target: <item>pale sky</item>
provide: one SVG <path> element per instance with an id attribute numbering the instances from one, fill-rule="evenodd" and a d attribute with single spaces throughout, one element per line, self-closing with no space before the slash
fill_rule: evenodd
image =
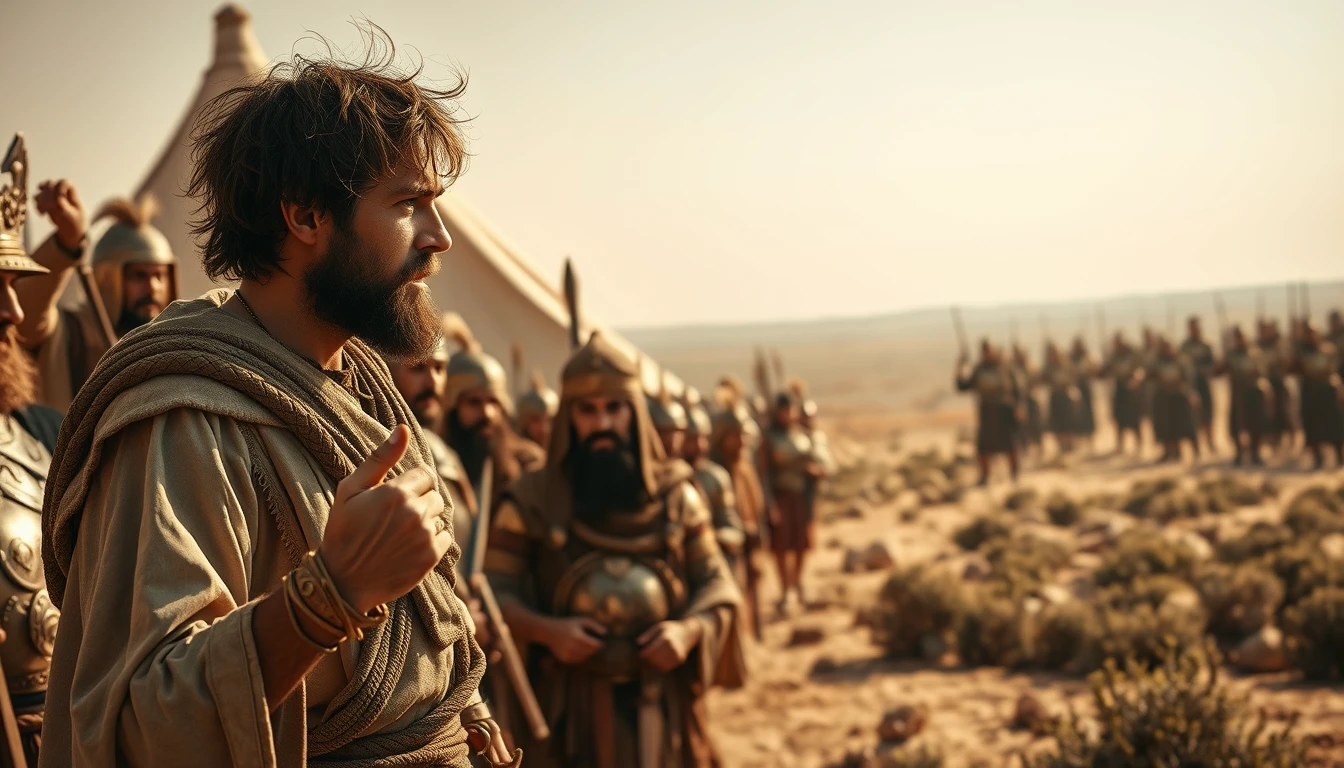
<path id="1" fill-rule="evenodd" d="M 494 0 L 378 3 L 352 0 L 257 0 L 244 4 L 266 56 L 282 58 L 309 29 L 348 47 L 358 39 L 349 19 L 365 16 L 429 58 L 429 74 L 443 78 L 450 63 L 470 71 L 472 168 L 455 189 L 545 273 L 558 276 L 564 255 L 575 257 L 591 311 L 616 326 L 637 326 L 869 314 L 926 306 L 1063 299 L 1344 276 L 1344 2 L 1329 0 L 914 2 L 683 0 L 675 2 Z M 138 186 L 183 114 L 209 60 L 216 0 L 123 0 L 119 2 L 4 0 L 6 72 L 0 132 L 26 131 L 34 180 L 65 175 L 78 183 L 89 206 Z"/>

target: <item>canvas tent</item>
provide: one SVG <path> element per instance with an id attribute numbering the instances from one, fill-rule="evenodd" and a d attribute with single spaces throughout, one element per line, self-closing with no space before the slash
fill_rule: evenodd
<path id="1" fill-rule="evenodd" d="M 539 369 L 553 386 L 569 351 L 567 311 L 559 288 L 561 276 L 543 277 L 456 194 L 452 191 L 439 200 L 439 210 L 455 244 L 444 257 L 444 268 L 429 281 L 439 307 L 460 313 L 486 350 L 508 365 L 512 344 L 521 344 L 527 370 Z M 137 192 L 151 192 L 159 199 L 162 211 L 153 223 L 164 232 L 179 259 L 180 292 L 185 297 L 196 296 L 214 287 L 200 267 L 198 250 L 187 225 L 195 204 L 182 194 L 190 175 L 190 136 L 198 114 L 209 100 L 247 77 L 264 71 L 268 62 L 253 34 L 249 15 L 237 6 L 227 5 L 216 13 L 214 53 L 200 88 L 173 135 Z M 638 353 L 626 339 L 584 317 L 584 334 L 599 329 L 632 357 Z M 644 360 L 645 388 L 656 391 L 661 370 L 654 361 Z M 679 393 L 681 382 L 668 373 L 668 388 Z M 526 382 L 513 382 L 516 389 Z"/>

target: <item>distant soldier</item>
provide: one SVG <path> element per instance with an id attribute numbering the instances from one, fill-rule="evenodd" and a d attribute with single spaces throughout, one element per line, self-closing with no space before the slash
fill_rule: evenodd
<path id="1" fill-rule="evenodd" d="M 1332 310 L 1329 316 L 1329 340 L 1335 347 L 1337 351 L 1344 350 L 1344 314 L 1341 314 L 1340 310 Z M 1344 354 L 1341 354 L 1341 368 L 1340 373 L 1344 376 Z"/>
<path id="2" fill-rule="evenodd" d="M 1199 446 L 1197 434 L 1197 410 L 1199 399 L 1194 387 L 1194 371 L 1169 338 L 1159 337 L 1157 344 L 1157 353 L 1147 375 L 1154 385 L 1152 424 L 1156 441 L 1163 447 L 1163 454 L 1158 462 L 1181 461 L 1183 442 L 1190 441 L 1195 457 L 1199 457 Z"/>
<path id="3" fill-rule="evenodd" d="M 977 400 L 977 458 L 980 470 L 979 485 L 988 485 L 991 457 L 1002 455 L 1008 458 L 1011 476 L 1015 482 L 1018 475 L 1017 439 L 1021 396 L 1020 382 L 1012 367 L 988 339 L 982 341 L 980 361 L 972 368 L 968 368 L 969 362 L 964 353 L 958 362 L 955 384 L 958 391 L 975 393 Z"/>
<path id="4" fill-rule="evenodd" d="M 801 580 L 805 556 L 813 548 L 813 522 L 808 495 L 813 482 L 825 473 L 816 456 L 810 435 L 800 424 L 800 405 L 793 394 L 787 391 L 777 394 L 771 423 L 764 436 L 762 461 L 771 527 L 771 546 L 775 555 L 781 583 L 780 612 L 786 609 L 790 590 L 797 595 L 799 604 L 805 604 Z"/>
<path id="5" fill-rule="evenodd" d="M 1140 405 L 1141 421 L 1148 423 L 1155 442 L 1159 442 L 1156 437 L 1156 427 L 1153 422 L 1154 416 L 1154 398 L 1158 383 L 1150 377 L 1145 377 L 1140 386 Z M 1159 336 L 1155 330 L 1145 325 L 1142 331 L 1142 346 L 1140 350 L 1140 356 L 1145 371 L 1151 371 L 1157 360 L 1158 354 Z"/>
<path id="6" fill-rule="evenodd" d="M 1060 453 L 1068 453 L 1073 450 L 1075 437 L 1080 433 L 1081 411 L 1081 397 L 1076 370 L 1060 348 L 1053 342 L 1047 342 L 1046 358 L 1041 377 L 1048 389 L 1048 413 L 1047 430 L 1054 435 Z"/>
<path id="7" fill-rule="evenodd" d="M 1229 433 L 1235 448 L 1234 465 L 1241 465 L 1247 456 L 1253 465 L 1263 465 L 1260 448 L 1269 418 L 1272 391 L 1266 375 L 1267 370 L 1264 357 L 1258 347 L 1251 345 L 1240 326 L 1234 326 L 1231 332 L 1231 345 L 1215 373 L 1228 376 L 1230 394 Z"/>
<path id="8" fill-rule="evenodd" d="M 517 412 L 515 421 L 518 434 L 544 449 L 549 443 L 551 427 L 558 407 L 559 397 L 557 393 L 548 387 L 544 378 L 538 371 L 533 373 L 530 388 L 518 397 L 516 408 Z"/>
<path id="9" fill-rule="evenodd" d="M 1038 378 L 1038 373 L 1029 360 L 1027 352 L 1021 345 L 1013 344 L 1013 371 L 1016 378 L 1020 403 L 1018 410 L 1022 417 L 1019 423 L 1017 444 L 1019 452 L 1027 456 L 1041 454 L 1044 429 L 1042 410 L 1039 402 L 1034 393 L 1033 384 Z"/>
<path id="10" fill-rule="evenodd" d="M 646 406 L 663 449 L 664 456 L 669 459 L 682 458 L 687 427 L 687 417 L 685 409 L 682 404 L 671 397 L 668 392 L 664 391 L 654 395 L 646 395 Z"/>
<path id="11" fill-rule="evenodd" d="M 747 589 L 747 578 L 745 574 L 744 550 L 746 543 L 746 530 L 738 511 L 738 504 L 733 481 L 728 471 L 711 459 L 709 455 L 712 426 L 711 418 L 703 404 L 692 398 L 692 404 L 685 407 L 687 426 L 682 456 L 693 468 L 697 485 L 709 507 L 718 541 L 725 558 L 742 588 Z"/>
<path id="12" fill-rule="evenodd" d="M 1294 422 L 1292 414 L 1292 397 L 1287 381 L 1292 361 L 1292 355 L 1286 340 L 1282 338 L 1277 323 L 1272 320 L 1260 320 L 1258 324 L 1257 347 L 1260 351 L 1272 395 L 1271 409 L 1265 432 L 1265 441 L 1277 449 L 1285 446 L 1291 448 L 1294 442 Z"/>
<path id="13" fill-rule="evenodd" d="M 51 272 L 19 283 L 17 291 L 28 315 L 18 331 L 24 345 L 37 359 L 41 381 L 40 402 L 63 413 L 114 339 L 108 339 L 88 297 L 70 310 L 57 305 L 87 248 L 84 209 L 74 186 L 65 180 L 41 184 L 35 200 L 38 211 L 48 216 L 57 231 L 34 252 L 32 258 Z M 115 199 L 104 206 L 93 219 L 111 218 L 113 222 L 94 247 L 91 262 L 93 281 L 117 338 L 152 320 L 177 298 L 174 255 L 165 236 L 149 223 L 157 210 L 152 198 L 144 197 L 136 202 Z"/>
<path id="14" fill-rule="evenodd" d="M 728 472 L 731 479 L 738 513 L 745 533 L 744 567 L 739 575 L 745 577 L 748 616 L 747 620 L 757 637 L 761 637 L 758 586 L 762 566 L 756 553 L 763 551 L 766 541 L 767 513 L 765 492 L 752 453 L 753 432 L 756 423 L 744 399 L 744 388 L 732 379 L 724 379 L 715 391 L 714 398 L 716 407 L 711 419 L 712 427 L 708 451 L 709 457 Z"/>
<path id="15" fill-rule="evenodd" d="M 1334 345 L 1322 339 L 1316 327 L 1309 323 L 1303 323 L 1301 350 L 1294 360 L 1290 370 L 1299 376 L 1300 404 L 1300 417 L 1306 445 L 1311 452 L 1315 469 L 1323 467 L 1323 447 L 1329 445 L 1336 451 L 1336 465 L 1344 465 L 1344 413 L 1341 409 L 1341 386 L 1339 353 Z"/>
<path id="16" fill-rule="evenodd" d="M 1142 413 L 1141 390 L 1145 372 L 1142 354 L 1129 343 L 1121 332 L 1116 332 L 1113 338 L 1112 350 L 1101 370 L 1101 375 L 1112 380 L 1112 395 L 1111 410 L 1117 434 L 1116 454 L 1123 453 L 1126 432 L 1132 434 L 1136 453 L 1142 453 Z"/>
<path id="17" fill-rule="evenodd" d="M 1096 431 L 1096 421 L 1093 401 L 1094 389 L 1093 382 L 1098 373 L 1098 363 L 1091 358 L 1084 339 L 1080 335 L 1074 339 L 1070 353 L 1069 360 L 1074 370 L 1080 397 L 1078 407 L 1077 436 L 1091 447 Z"/>
<path id="18" fill-rule="evenodd" d="M 1213 402 L 1210 382 L 1216 363 L 1216 357 L 1213 348 L 1204 339 L 1199 318 L 1192 315 L 1188 320 L 1188 336 L 1180 348 L 1181 355 L 1186 359 L 1193 372 L 1193 387 L 1199 398 L 1199 406 L 1196 412 L 1198 430 L 1210 452 L 1213 452 L 1212 434 Z"/>

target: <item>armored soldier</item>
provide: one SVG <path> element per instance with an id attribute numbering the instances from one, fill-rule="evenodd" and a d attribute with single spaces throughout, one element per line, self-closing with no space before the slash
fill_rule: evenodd
<path id="1" fill-rule="evenodd" d="M 549 444 L 551 426 L 559 404 L 558 394 L 547 386 L 545 379 L 539 372 L 533 372 L 529 389 L 518 396 L 516 407 L 517 411 L 515 423 L 518 434 L 542 448 Z"/>
<path id="2" fill-rule="evenodd" d="M 166 237 L 149 223 L 157 211 L 153 198 L 144 197 L 134 203 L 127 200 L 111 200 L 95 215 L 95 221 L 108 217 L 113 221 L 92 250 L 92 284 L 111 324 L 112 337 L 107 333 L 92 298 L 86 294 L 84 303 L 68 310 L 57 303 L 83 258 L 87 242 L 84 210 L 75 187 L 65 180 L 41 184 L 36 199 L 37 210 L 50 218 L 56 230 L 32 255 L 49 273 L 21 283 L 18 295 L 29 312 L 19 332 L 25 346 L 35 355 L 41 375 L 41 402 L 63 413 L 115 339 L 153 319 L 170 303 L 177 299 L 175 261 Z"/>
<path id="3" fill-rule="evenodd" d="M 738 630 L 740 595 L 720 550 L 707 506 L 694 488 L 692 468 L 682 460 L 663 457 L 634 363 L 597 333 L 568 360 L 561 377 L 561 399 L 544 470 L 525 474 L 508 492 L 495 513 L 485 568 L 500 597 L 505 618 L 520 642 L 533 645 L 533 674 L 542 702 L 549 702 L 553 738 L 544 750 L 527 752 L 529 766 L 592 766 L 596 768 L 707 768 L 718 763 L 708 733 L 704 694 L 711 685 L 740 685 L 743 667 Z"/>
<path id="4" fill-rule="evenodd" d="M 1264 436 L 1267 443 L 1277 448 L 1290 447 L 1294 441 L 1294 429 L 1291 392 L 1287 383 L 1292 356 L 1275 322 L 1267 319 L 1258 320 L 1256 344 L 1266 368 L 1266 375 L 1272 394 L 1271 408 Z"/>
<path id="5" fill-rule="evenodd" d="M 478 503 L 493 506 L 501 496 L 505 488 L 525 472 L 539 468 L 545 462 L 544 449 L 516 434 L 510 424 L 513 405 L 504 368 L 495 358 L 484 352 L 461 317 L 452 312 L 444 315 L 444 336 L 454 340 L 460 348 L 448 358 L 444 391 L 444 438 L 461 460 L 471 486 L 479 498 L 488 459 L 491 471 L 489 498 L 480 498 Z"/>
<path id="6" fill-rule="evenodd" d="M 1026 349 L 1017 344 L 1013 344 L 1013 372 L 1016 378 L 1020 401 L 1018 411 L 1021 415 L 1018 432 L 1018 450 L 1027 455 L 1034 453 L 1038 456 L 1042 449 L 1044 427 L 1042 410 L 1033 390 L 1033 383 L 1039 379 L 1038 372 L 1031 364 Z"/>
<path id="7" fill-rule="evenodd" d="M 780 577 L 781 591 L 778 607 L 781 613 L 787 608 L 790 592 L 795 593 L 799 604 L 805 604 L 801 580 L 806 553 L 813 547 L 813 510 L 809 498 L 814 482 L 824 476 L 824 470 L 815 452 L 812 440 L 800 423 L 800 403 L 792 392 L 781 392 L 776 397 L 770 425 L 765 433 L 762 448 L 762 462 L 771 534 L 771 548 L 774 553 Z"/>
<path id="8" fill-rule="evenodd" d="M 1060 453 L 1070 453 L 1073 449 L 1075 439 L 1081 431 L 1081 397 L 1077 372 L 1061 348 L 1053 342 L 1048 342 L 1046 348 L 1046 358 L 1041 377 L 1048 390 L 1048 431 L 1054 435 Z"/>
<path id="9" fill-rule="evenodd" d="M 1332 310 L 1328 317 L 1329 327 L 1328 340 L 1335 346 L 1336 350 L 1344 350 L 1344 315 L 1338 310 Z M 1340 373 L 1344 377 L 1344 354 L 1341 357 L 1341 368 Z"/>
<path id="10" fill-rule="evenodd" d="M 1336 450 L 1336 463 L 1344 466 L 1344 413 L 1341 409 L 1341 389 L 1339 353 L 1333 344 L 1324 340 L 1316 327 L 1308 322 L 1303 325 L 1301 350 L 1294 360 L 1290 370 L 1299 376 L 1300 416 L 1306 446 L 1311 452 L 1315 468 L 1320 469 L 1323 465 L 1323 447 L 1328 445 Z"/>
<path id="11" fill-rule="evenodd" d="M 646 404 L 655 430 L 663 448 L 664 455 L 670 458 L 679 458 L 683 456 L 688 423 L 686 411 L 682 404 L 671 397 L 664 389 L 656 395 L 646 395 Z"/>
<path id="12" fill-rule="evenodd" d="M 1229 432 L 1235 448 L 1234 464 L 1241 465 L 1247 456 L 1253 465 L 1263 465 L 1260 449 L 1268 421 L 1272 392 L 1266 374 L 1266 364 L 1258 347 L 1252 346 L 1241 327 L 1233 326 L 1231 333 L 1231 344 L 1215 373 L 1228 376 L 1231 399 L 1229 413 Z"/>
<path id="13" fill-rule="evenodd" d="M 1141 353 L 1126 340 L 1121 332 L 1116 332 L 1113 338 L 1112 352 L 1101 369 L 1101 376 L 1112 379 L 1112 395 L 1111 410 L 1117 433 L 1116 455 L 1123 453 L 1125 434 L 1132 433 L 1136 452 L 1141 452 L 1141 433 L 1142 413 L 1140 388 L 1145 374 Z"/>
<path id="14" fill-rule="evenodd" d="M 1091 446 L 1096 430 L 1096 421 L 1093 401 L 1094 389 L 1093 382 L 1098 373 L 1098 365 L 1090 356 L 1084 339 L 1080 336 L 1074 339 L 1070 352 L 1069 361 L 1075 373 L 1079 395 L 1077 414 L 1076 435 Z"/>
<path id="15" fill-rule="evenodd" d="M 974 368 L 967 369 L 969 361 L 964 353 L 959 360 L 954 384 L 959 392 L 974 392 L 978 400 L 977 439 L 977 456 L 980 468 L 980 486 L 988 483 L 991 457 L 998 455 L 1007 455 L 1012 477 L 1015 481 L 1019 472 L 1016 446 L 1019 418 L 1019 405 L 1022 397 L 1019 379 L 1012 366 L 1003 360 L 998 350 L 987 339 L 981 343 L 981 358 Z"/>
<path id="16" fill-rule="evenodd" d="M 767 536 L 766 497 L 752 452 L 756 422 L 743 398 L 743 389 L 726 380 L 716 389 L 714 397 L 716 408 L 711 417 L 711 431 L 708 450 L 709 457 L 728 472 L 745 536 L 743 563 L 738 575 L 745 578 L 744 586 L 747 598 L 745 623 L 752 627 L 754 636 L 759 640 L 762 636 L 761 616 L 758 587 L 762 566 L 756 553 L 762 552 Z"/>
<path id="17" fill-rule="evenodd" d="M 1167 337 L 1160 337 L 1157 343 L 1157 352 L 1148 374 L 1154 388 L 1152 421 L 1155 439 L 1164 448 L 1160 462 L 1177 461 L 1181 460 L 1182 442 L 1190 441 L 1195 457 L 1199 456 L 1199 443 L 1197 437 L 1197 411 L 1199 400 L 1194 384 L 1194 372 L 1188 360 L 1183 357 L 1173 343 Z"/>
<path id="18" fill-rule="evenodd" d="M 737 508 L 737 501 L 733 481 L 727 470 L 713 461 L 709 455 L 712 421 L 704 405 L 689 398 L 693 402 L 685 407 L 687 426 L 682 456 L 693 468 L 698 489 L 708 505 L 720 547 L 740 586 L 745 589 L 747 585 L 744 558 L 746 542 L 746 530 Z"/>
<path id="19" fill-rule="evenodd" d="M 1193 387 L 1199 398 L 1198 408 L 1196 413 L 1198 430 L 1209 450 L 1213 451 L 1212 436 L 1213 402 L 1210 382 L 1216 363 L 1214 350 L 1204 339 L 1199 318 L 1193 316 L 1188 319 L 1188 335 L 1179 350 L 1193 370 Z"/>
<path id="20" fill-rule="evenodd" d="M 41 515 L 43 494 L 60 419 L 58 413 L 33 403 L 36 393 L 36 371 L 32 361 L 20 345 L 17 329 L 25 319 L 15 285 L 49 273 L 23 250 L 19 234 L 26 215 L 26 153 L 18 142 L 2 168 L 14 174 L 15 183 L 0 190 L 0 542 L 7 542 L 0 554 L 0 598 L 5 600 L 0 622 L 0 659 L 25 757 L 31 767 L 37 763 L 47 683 L 59 613 L 47 594 L 41 550 Z"/>

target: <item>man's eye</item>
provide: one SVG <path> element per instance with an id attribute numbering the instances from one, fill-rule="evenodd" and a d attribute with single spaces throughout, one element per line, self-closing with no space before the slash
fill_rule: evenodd
<path id="1" fill-rule="evenodd" d="M 419 198 L 410 198 L 405 200 L 400 201 L 399 205 L 405 206 L 412 209 L 414 208 Z"/>

